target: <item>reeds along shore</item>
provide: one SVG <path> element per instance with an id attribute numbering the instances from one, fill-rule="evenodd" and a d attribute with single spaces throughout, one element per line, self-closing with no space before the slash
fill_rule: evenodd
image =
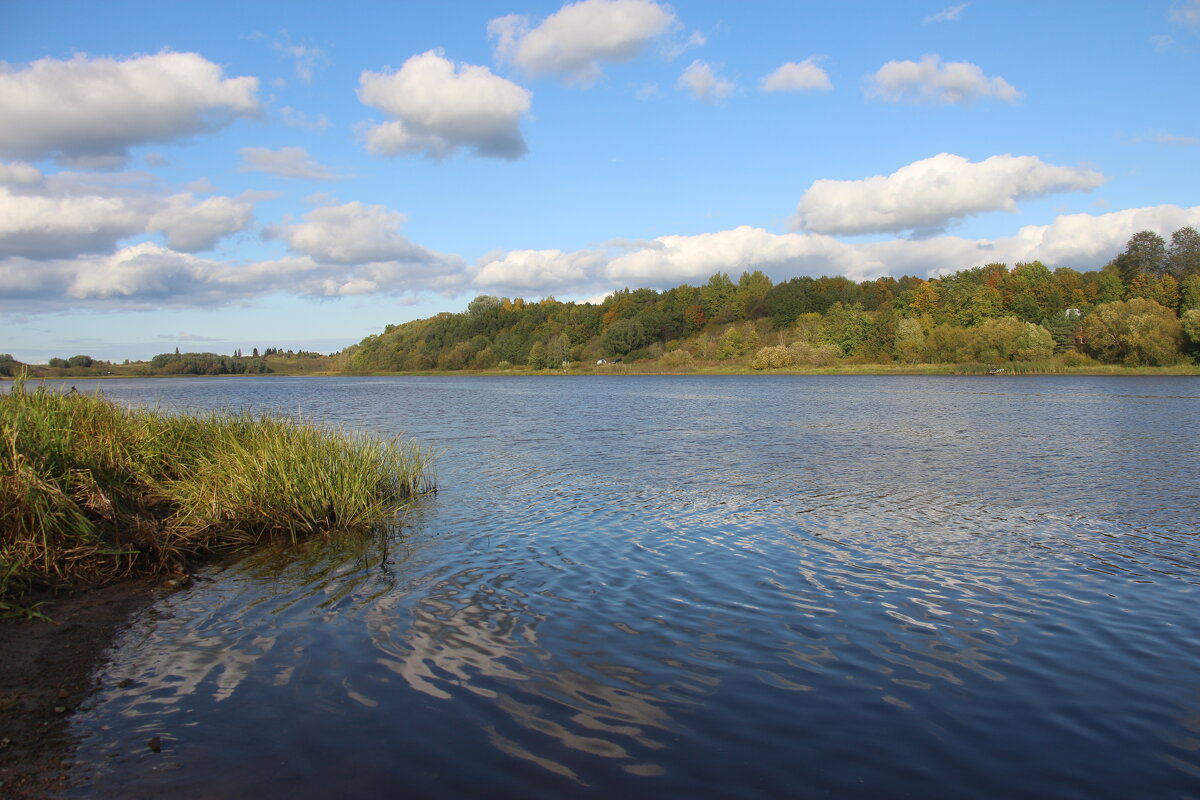
<path id="1" fill-rule="evenodd" d="M 410 499 L 435 489 L 429 449 L 401 439 L 387 440 L 291 418 L 242 412 L 218 412 L 196 415 L 124 408 L 98 395 L 66 394 L 40 387 L 31 391 L 19 379 L 0 400 L 0 612 L 19 608 L 19 599 L 29 591 L 101 585 L 128 576 L 180 568 L 187 560 L 216 549 L 249 545 L 265 538 L 364 529 L 389 521 Z"/>

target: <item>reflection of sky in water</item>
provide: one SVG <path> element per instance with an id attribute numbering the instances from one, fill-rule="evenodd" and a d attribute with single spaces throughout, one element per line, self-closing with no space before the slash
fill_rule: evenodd
<path id="1" fill-rule="evenodd" d="M 109 395 L 155 390 L 164 405 L 273 405 L 391 434 L 404 430 L 443 448 L 440 494 L 410 511 L 400 532 L 261 552 L 174 596 L 130 633 L 108 668 L 107 688 L 80 723 L 91 790 L 127 796 L 248 797 L 259 793 L 319 798 L 349 786 L 366 796 L 404 790 L 408 796 L 724 796 L 795 793 L 941 794 L 1056 796 L 1066 786 L 1092 796 L 1128 796 L 1135 786 L 1186 787 L 1198 773 L 1200 682 L 1193 671 L 1200 633 L 1194 609 L 1200 566 L 1196 545 L 1198 397 L 1187 381 L 1136 381 L 1146 396 L 1126 396 L 1130 383 L 1108 380 L 648 379 L 606 381 L 413 379 L 114 382 Z M 170 761 L 139 750 L 139 737 L 165 733 Z"/>

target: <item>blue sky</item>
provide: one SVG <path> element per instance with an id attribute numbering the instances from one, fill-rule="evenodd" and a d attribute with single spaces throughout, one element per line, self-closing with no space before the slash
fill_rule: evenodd
<path id="1" fill-rule="evenodd" d="M 172 349 L 226 351 L 272 346 L 333 352 L 391 324 L 462 308 L 477 294 L 589 300 L 621 287 L 699 284 L 715 271 L 761 269 L 777 280 L 799 275 L 934 275 L 986 263 L 1040 259 L 1052 267 L 1099 268 L 1137 231 L 1200 227 L 1195 177 L 1200 174 L 1200 2 L 769 2 L 723 3 L 617 0 L 420 3 L 104 3 L 0 1 L 0 350 L 32 363 L 82 353 L 107 359 L 142 358 Z"/>

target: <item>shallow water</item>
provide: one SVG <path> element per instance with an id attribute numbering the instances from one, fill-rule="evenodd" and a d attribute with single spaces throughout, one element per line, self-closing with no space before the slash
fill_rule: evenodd
<path id="1" fill-rule="evenodd" d="M 408 511 L 401 528 L 383 536 L 274 548 L 216 569 L 139 620 L 104 667 L 104 689 L 78 721 L 77 797 L 263 798 L 390 797 L 1180 797 L 1200 794 L 1200 480 L 1200 380 L 1179 378 L 752 377 L 654 378 L 265 378 L 105 381 L 108 397 L 166 408 L 267 407 L 431 443 L 439 450 L 439 494 Z M 164 748 L 154 755 L 144 742 L 157 734 Z"/>

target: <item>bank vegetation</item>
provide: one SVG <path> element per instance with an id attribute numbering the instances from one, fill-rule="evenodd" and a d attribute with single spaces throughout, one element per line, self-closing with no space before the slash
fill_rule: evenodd
<path id="1" fill-rule="evenodd" d="M 237 412 L 174 414 L 122 407 L 98 395 L 56 392 L 43 387 L 30 391 L 20 378 L 0 400 L 0 609 L 12 609 L 30 592 L 99 585 L 137 574 L 186 571 L 189 562 L 213 551 L 250 545 L 268 537 L 290 537 L 365 529 L 387 522 L 410 500 L 434 489 L 430 452 L 421 445 L 397 439 L 386 440 L 293 418 Z"/>

